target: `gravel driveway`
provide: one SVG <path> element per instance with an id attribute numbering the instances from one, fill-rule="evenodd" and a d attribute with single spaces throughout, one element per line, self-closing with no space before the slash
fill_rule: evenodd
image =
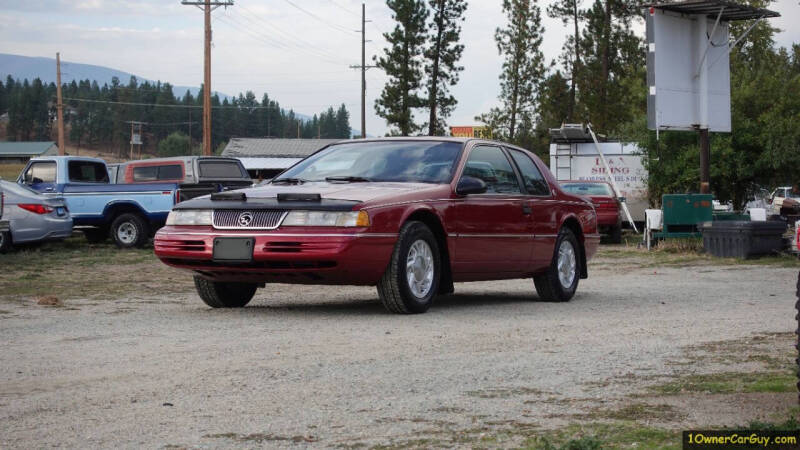
<path id="1" fill-rule="evenodd" d="M 547 427 L 561 425 L 573 399 L 607 401 L 626 396 L 640 387 L 637 382 L 604 384 L 606 380 L 664 374 L 676 369 L 670 365 L 688 345 L 794 330 L 794 289 L 798 270 L 759 266 L 720 266 L 601 270 L 595 266 L 571 303 L 537 303 L 531 280 L 456 284 L 456 294 L 440 299 L 427 314 L 411 316 L 387 315 L 377 301 L 375 289 L 276 285 L 260 290 L 250 307 L 235 311 L 210 310 L 191 292 L 161 296 L 154 289 L 114 301 L 70 300 L 62 307 L 43 307 L 29 301 L 0 300 L 0 447 L 108 447 L 347 446 L 407 440 L 431 433 L 504 423 L 521 423 Z"/>

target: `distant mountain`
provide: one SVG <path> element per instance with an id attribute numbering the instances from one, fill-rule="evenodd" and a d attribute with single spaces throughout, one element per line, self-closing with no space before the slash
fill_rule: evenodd
<path id="1" fill-rule="evenodd" d="M 25 79 L 32 80 L 38 77 L 45 83 L 56 82 L 56 62 L 54 58 L 40 57 L 30 57 L 18 55 L 0 53 L 0 80 L 4 81 L 8 75 L 15 79 Z M 126 85 L 129 81 L 131 76 L 136 76 L 140 83 L 146 81 L 155 82 L 152 80 L 126 72 L 106 67 L 88 64 L 74 63 L 62 60 L 62 82 L 70 82 L 74 79 L 79 80 L 89 79 L 95 81 L 100 85 L 111 84 L 113 77 L 117 77 L 122 85 Z M 187 90 L 194 96 L 198 95 L 200 87 L 173 86 L 173 93 L 178 98 L 183 97 Z M 310 120 L 311 116 L 294 111 L 295 115 L 304 120 Z M 215 91 L 221 99 L 233 97 Z M 361 135 L 359 130 L 352 130 L 355 136 Z M 162 83 L 168 80 L 161 80 Z"/>
<path id="2" fill-rule="evenodd" d="M 5 80 L 8 75 L 20 80 L 25 79 L 32 80 L 38 77 L 45 83 L 56 82 L 56 63 L 54 58 L 40 57 L 30 57 L 18 55 L 0 53 L 0 79 Z M 131 76 L 135 76 L 140 82 L 147 81 L 154 82 L 154 81 L 141 76 L 106 67 L 88 64 L 74 63 L 62 60 L 62 82 L 69 82 L 73 80 L 82 80 L 89 79 L 95 81 L 100 85 L 111 83 L 113 77 L 117 77 L 122 85 L 126 85 L 129 81 Z M 173 92 L 176 97 L 182 97 L 188 89 L 195 96 L 199 93 L 199 87 L 173 86 Z M 226 94 L 218 93 L 221 98 L 230 97 Z"/>

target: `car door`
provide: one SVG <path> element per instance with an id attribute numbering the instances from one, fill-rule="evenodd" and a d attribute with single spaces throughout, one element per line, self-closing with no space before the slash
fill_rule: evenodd
<path id="1" fill-rule="evenodd" d="M 22 182 L 37 192 L 46 193 L 51 193 L 56 191 L 56 170 L 57 166 L 55 161 L 34 161 L 29 164 L 22 177 Z"/>
<path id="2" fill-rule="evenodd" d="M 520 173 L 524 190 L 527 195 L 524 201 L 531 213 L 527 218 L 530 222 L 533 234 L 533 239 L 531 259 L 534 270 L 539 270 L 547 267 L 552 260 L 557 232 L 557 214 L 558 210 L 551 189 L 540 168 L 531 156 L 521 150 L 511 148 L 507 149 Z"/>
<path id="3" fill-rule="evenodd" d="M 504 150 L 499 146 L 480 144 L 472 148 L 460 176 L 470 176 L 483 180 L 487 186 L 487 193 L 467 195 L 455 201 L 455 221 L 456 241 L 452 269 L 458 273 L 519 273 L 528 271 L 532 246 L 533 234 L 523 193 L 516 173 Z"/>

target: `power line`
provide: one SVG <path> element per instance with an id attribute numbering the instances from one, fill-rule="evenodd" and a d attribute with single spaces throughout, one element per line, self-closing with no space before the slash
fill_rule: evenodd
<path id="1" fill-rule="evenodd" d="M 317 15 L 299 6 L 290 0 L 284 0 L 292 6 L 324 24 L 333 29 L 340 32 L 344 33 L 349 36 L 353 36 L 351 32 L 348 28 L 332 23 Z"/>
<path id="2" fill-rule="evenodd" d="M 188 105 L 166 104 L 141 103 L 135 102 L 129 102 L 111 101 L 64 97 L 63 100 L 68 101 L 75 101 L 92 103 L 117 105 L 158 107 L 183 108 L 202 109 L 203 105 Z M 212 109 L 229 109 L 248 110 L 271 109 L 276 109 L 276 106 L 237 106 L 239 105 L 227 106 L 220 105 L 218 106 L 211 106 Z M 329 107 L 334 105 L 328 104 L 310 104 L 308 105 L 293 105 L 289 110 L 296 108 Z M 353 106 L 353 103 L 336 103 L 339 104 L 344 104 L 347 106 Z M 284 106 L 278 109 L 287 110 Z"/>

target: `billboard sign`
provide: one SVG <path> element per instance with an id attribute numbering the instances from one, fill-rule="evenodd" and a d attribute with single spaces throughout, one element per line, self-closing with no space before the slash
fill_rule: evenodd
<path id="1" fill-rule="evenodd" d="M 452 137 L 473 138 L 492 139 L 492 133 L 490 128 L 486 126 L 451 126 L 450 129 Z"/>

